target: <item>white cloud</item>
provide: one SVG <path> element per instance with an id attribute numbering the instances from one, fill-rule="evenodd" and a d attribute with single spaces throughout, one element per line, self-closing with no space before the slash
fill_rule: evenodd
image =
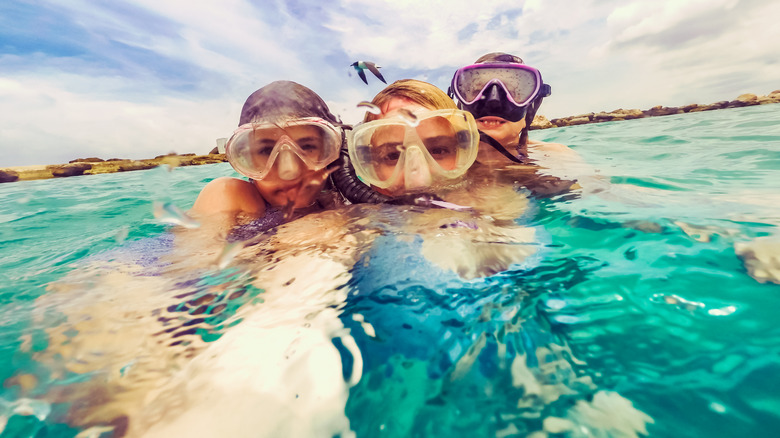
<path id="1" fill-rule="evenodd" d="M 180 153 L 207 153 L 215 144 L 215 139 L 228 135 L 235 125 L 241 102 L 186 100 L 164 97 L 152 103 L 136 103 L 119 100 L 106 100 L 67 91 L 72 86 L 76 88 L 83 87 L 79 82 L 86 79 L 76 76 L 64 76 L 56 78 L 38 79 L 21 78 L 3 79 L 0 83 L 0 111 L 4 114 L 3 127 L 0 131 L 0 149 L 4 151 L 3 166 L 66 162 L 79 157 L 96 156 L 103 158 L 148 158 L 173 151 Z M 93 83 L 99 84 L 103 78 L 88 78 Z"/>

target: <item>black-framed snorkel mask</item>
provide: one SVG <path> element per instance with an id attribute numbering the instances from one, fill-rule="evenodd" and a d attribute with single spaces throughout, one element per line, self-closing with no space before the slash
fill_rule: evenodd
<path id="1" fill-rule="evenodd" d="M 466 66 L 458 69 L 453 77 L 448 93 L 451 97 L 456 98 L 460 108 L 469 112 L 477 119 L 488 116 L 499 117 L 511 122 L 516 122 L 525 118 L 528 108 L 537 101 L 551 94 L 551 86 L 543 83 L 540 72 L 536 69 L 525 64 L 509 63 L 482 63 Z"/>

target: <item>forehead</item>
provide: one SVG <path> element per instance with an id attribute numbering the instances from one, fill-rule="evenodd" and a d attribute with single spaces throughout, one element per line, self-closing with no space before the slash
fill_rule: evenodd
<path id="1" fill-rule="evenodd" d="M 264 136 L 279 136 L 283 134 L 286 134 L 293 137 L 313 136 L 320 137 L 322 136 L 322 131 L 318 127 L 310 125 L 300 125 L 284 126 L 272 125 L 253 130 L 255 135 Z"/>
<path id="2" fill-rule="evenodd" d="M 386 142 L 402 142 L 405 135 L 405 129 L 403 126 L 393 125 L 383 126 L 377 128 L 373 133 L 371 137 L 371 145 L 377 145 Z"/>
<path id="3" fill-rule="evenodd" d="M 379 118 L 385 118 L 396 114 L 399 109 L 405 109 L 412 112 L 419 110 L 425 110 L 426 108 L 410 99 L 402 97 L 392 97 L 379 107 L 382 111 L 382 116 Z"/>

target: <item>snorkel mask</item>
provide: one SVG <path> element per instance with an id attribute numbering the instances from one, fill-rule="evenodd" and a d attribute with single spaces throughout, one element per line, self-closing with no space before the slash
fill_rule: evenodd
<path id="1" fill-rule="evenodd" d="M 540 72 L 536 69 L 523 64 L 513 63 L 481 63 L 463 67 L 457 70 L 452 80 L 448 93 L 452 97 L 457 99 L 460 108 L 469 112 L 477 119 L 488 116 L 500 117 L 511 122 L 521 121 L 526 115 L 527 109 L 538 99 L 549 96 L 551 92 L 550 86 L 543 83 Z"/>
<path id="2" fill-rule="evenodd" d="M 446 184 L 464 174 L 477 158 L 479 136 L 474 117 L 466 111 L 451 109 L 411 112 L 402 108 L 397 115 L 357 125 L 353 130 L 348 145 L 348 152 L 356 173 L 363 182 L 384 189 L 402 189 L 408 193 L 425 190 L 433 186 Z"/>
<path id="3" fill-rule="evenodd" d="M 258 180 L 264 179 L 276 164 L 280 180 L 294 180 L 303 172 L 302 166 L 313 171 L 321 170 L 337 159 L 342 142 L 342 131 L 324 119 L 313 117 L 294 119 L 281 123 L 252 122 L 241 125 L 226 142 L 226 157 L 235 170 L 245 176 Z"/>

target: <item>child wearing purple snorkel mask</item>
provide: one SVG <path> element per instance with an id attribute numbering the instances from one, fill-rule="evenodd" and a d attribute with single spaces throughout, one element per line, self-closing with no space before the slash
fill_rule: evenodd
<path id="1" fill-rule="evenodd" d="M 536 195 L 547 196 L 557 194 L 577 187 L 575 181 L 568 180 L 579 174 L 590 174 L 580 156 L 566 145 L 535 141 L 528 138 L 529 128 L 544 98 L 551 94 L 551 87 L 544 83 L 538 70 L 523 63 L 521 58 L 506 53 L 494 52 L 482 56 L 473 64 L 458 69 L 454 75 L 449 90 L 450 96 L 456 100 L 459 108 L 469 112 L 474 116 L 480 133 L 480 144 L 477 159 L 471 177 L 477 177 L 480 169 L 512 168 L 518 165 L 534 165 L 544 168 L 546 172 L 524 173 L 519 183 L 527 187 Z M 552 176 L 546 170 L 552 170 Z"/>

